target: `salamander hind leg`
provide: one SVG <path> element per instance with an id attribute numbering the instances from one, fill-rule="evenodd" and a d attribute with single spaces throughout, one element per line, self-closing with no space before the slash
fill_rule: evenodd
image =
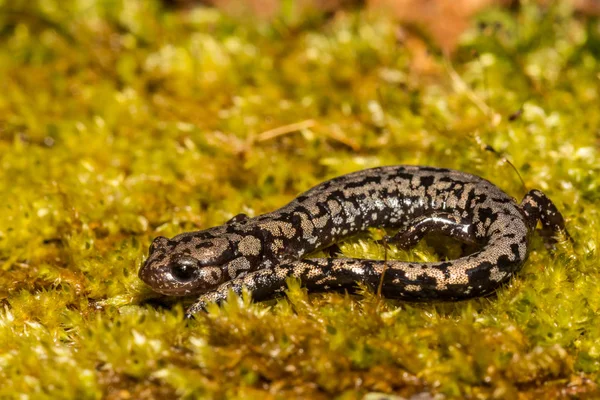
<path id="1" fill-rule="evenodd" d="M 464 243 L 474 245 L 479 243 L 475 235 L 474 229 L 470 221 L 467 221 L 454 214 L 446 212 L 436 212 L 421 216 L 410 223 L 410 225 L 402 229 L 392 237 L 386 237 L 383 242 L 393 243 L 405 250 L 415 246 L 426 235 L 430 233 L 437 233 L 452 237 Z"/>
<path id="2" fill-rule="evenodd" d="M 528 192 L 523 199 L 520 206 L 525 216 L 530 230 L 534 230 L 539 220 L 542 226 L 540 233 L 545 239 L 546 247 L 553 248 L 557 240 L 557 233 L 562 232 L 568 240 L 573 241 L 566 228 L 563 216 L 554 204 L 543 192 L 534 189 Z"/>

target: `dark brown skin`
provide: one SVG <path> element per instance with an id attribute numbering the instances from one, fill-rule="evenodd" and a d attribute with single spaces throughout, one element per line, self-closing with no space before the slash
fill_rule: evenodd
<path id="1" fill-rule="evenodd" d="M 175 296 L 200 294 L 199 300 L 187 312 L 191 315 L 203 309 L 207 303 L 223 301 L 230 290 L 240 294 L 244 287 L 258 300 L 268 298 L 285 289 L 287 277 L 298 277 L 311 291 L 354 287 L 358 281 L 376 287 L 383 278 L 382 293 L 387 297 L 411 300 L 458 300 L 484 295 L 493 291 L 517 272 L 528 258 L 530 237 L 539 220 L 549 244 L 553 243 L 556 232 L 562 231 L 567 236 L 563 217 L 551 201 L 539 190 L 531 190 L 520 204 L 490 182 L 474 175 L 446 169 L 415 166 L 388 166 L 360 171 L 329 180 L 300 195 L 290 203 L 275 211 L 252 218 L 240 214 L 223 225 L 200 231 L 181 234 L 171 239 L 159 237 L 151 244 L 149 256 L 139 273 L 140 278 L 157 292 Z M 413 246 L 428 233 L 440 233 L 481 247 L 476 253 L 451 261 L 420 263 L 339 258 L 335 259 L 301 259 L 305 254 L 330 246 L 342 238 L 363 231 L 370 227 L 399 228 L 399 232 L 388 240 L 406 248 Z"/>

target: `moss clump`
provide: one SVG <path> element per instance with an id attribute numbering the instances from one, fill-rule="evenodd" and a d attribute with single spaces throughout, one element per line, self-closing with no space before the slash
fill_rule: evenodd
<path id="1" fill-rule="evenodd" d="M 486 12 L 464 37 L 452 63 L 431 55 L 428 76 L 415 64 L 410 52 L 398 43 L 395 24 L 388 19 L 355 12 L 291 23 L 285 19 L 248 24 L 229 19 L 213 9 L 164 10 L 157 1 L 0 1 L 0 165 L 0 398 L 133 398 L 208 397 L 255 398 L 297 397 L 354 399 L 370 393 L 392 393 L 404 396 L 427 392 L 442 398 L 549 398 L 598 396 L 600 377 L 600 272 L 598 260 L 600 241 L 599 87 L 600 25 L 597 19 L 574 17 L 566 3 L 543 9 L 526 2 L 518 11 L 495 9 Z M 453 304 L 410 304 L 381 300 L 368 291 L 357 298 L 335 293 L 309 297 L 294 281 L 286 298 L 257 305 L 237 298 L 188 324 L 182 320 L 182 304 L 155 308 L 155 296 L 135 276 L 152 238 L 217 225 L 240 211 L 255 215 L 272 210 L 323 179 L 367 167 L 405 163 L 452 167 L 484 176 L 519 198 L 526 192 L 517 175 L 498 155 L 484 150 L 487 143 L 515 165 L 527 186 L 545 190 L 563 210 L 576 245 L 561 244 L 554 255 L 547 253 L 538 237 L 523 272 L 494 297 Z M 342 251 L 349 256 L 381 257 L 381 250 L 367 234 L 343 243 Z M 425 260 L 436 255 L 423 243 L 415 251 L 390 255 Z"/>

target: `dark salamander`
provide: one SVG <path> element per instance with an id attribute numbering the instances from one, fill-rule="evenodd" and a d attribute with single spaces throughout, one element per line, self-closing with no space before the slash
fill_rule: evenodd
<path id="1" fill-rule="evenodd" d="M 531 235 L 540 220 L 543 234 L 551 241 L 560 230 L 568 237 L 562 215 L 548 198 L 538 190 L 529 191 L 520 204 L 489 181 L 473 175 L 453 170 L 418 166 L 388 166 L 360 171 L 335 178 L 315 186 L 278 210 L 252 218 L 241 214 L 222 225 L 201 231 L 180 234 L 171 239 L 157 237 L 152 243 L 149 256 L 139 272 L 139 277 L 157 292 L 174 296 L 200 294 L 198 301 L 188 309 L 188 316 L 198 312 L 208 303 L 223 301 L 230 290 L 240 294 L 245 287 L 257 301 L 270 297 L 286 288 L 286 277 L 297 277 L 310 290 L 325 290 L 336 288 L 353 288 L 358 281 L 376 288 L 383 276 L 382 294 L 387 297 L 411 300 L 459 300 L 485 295 L 493 291 L 517 272 L 528 257 Z M 363 231 L 370 227 L 400 228 L 400 232 L 387 240 L 404 248 L 412 247 L 428 233 L 441 233 L 467 243 L 479 245 L 479 251 L 455 260 L 423 263 L 340 258 L 301 259 L 304 255 L 329 246 L 344 237 Z"/>

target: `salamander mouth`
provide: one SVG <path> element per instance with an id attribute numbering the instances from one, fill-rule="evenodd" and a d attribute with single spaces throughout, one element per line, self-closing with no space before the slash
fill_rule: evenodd
<path id="1" fill-rule="evenodd" d="M 190 289 L 175 288 L 163 287 L 153 286 L 154 284 L 148 282 L 144 282 L 151 287 L 153 291 L 163 295 L 169 296 L 173 296 L 182 297 L 192 295 L 202 294 L 206 292 L 206 290 Z"/>

